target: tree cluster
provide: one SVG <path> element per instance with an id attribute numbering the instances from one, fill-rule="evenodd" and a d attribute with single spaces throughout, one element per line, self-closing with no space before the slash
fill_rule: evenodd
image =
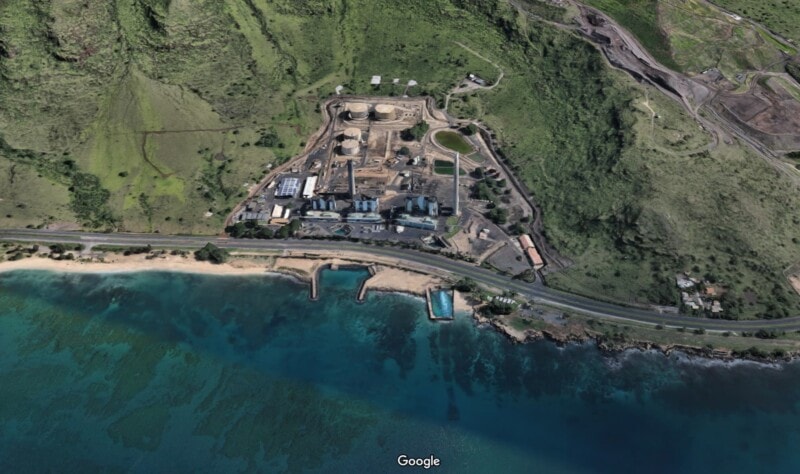
<path id="1" fill-rule="evenodd" d="M 227 262 L 229 255 L 228 251 L 220 248 L 211 243 L 207 243 L 204 247 L 194 252 L 196 260 L 201 261 L 208 261 L 215 264 L 221 264 Z"/>
<path id="2" fill-rule="evenodd" d="M 417 124 L 410 128 L 406 129 L 401 132 L 401 138 L 406 141 L 420 141 L 425 135 L 429 130 L 430 126 L 426 121 L 421 121 L 417 123 Z"/>

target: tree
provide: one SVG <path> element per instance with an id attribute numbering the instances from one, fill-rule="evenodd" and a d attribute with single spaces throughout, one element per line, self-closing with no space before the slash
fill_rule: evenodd
<path id="1" fill-rule="evenodd" d="M 487 218 L 488 218 L 493 222 L 498 225 L 502 225 L 506 223 L 508 216 L 508 211 L 504 208 L 496 207 L 490 210 L 487 214 Z"/>
<path id="2" fill-rule="evenodd" d="M 473 191 L 473 195 L 475 199 L 488 201 L 492 201 L 496 196 L 494 192 L 488 184 L 484 181 L 480 181 L 474 186 Z"/>
<path id="3" fill-rule="evenodd" d="M 409 148 L 406 146 L 402 146 L 404 147 L 401 147 L 398 153 L 403 156 L 410 156 L 411 153 Z"/>
<path id="4" fill-rule="evenodd" d="M 464 135 L 471 136 L 478 132 L 478 128 L 475 124 L 471 123 L 466 126 L 467 127 L 462 127 L 460 130 Z"/>
<path id="5" fill-rule="evenodd" d="M 494 315 L 505 315 L 509 314 L 514 311 L 514 306 L 512 303 L 508 303 L 502 302 L 495 298 L 489 303 L 488 308 L 489 312 Z"/>
<path id="6" fill-rule="evenodd" d="M 274 233 L 270 228 L 266 227 L 259 227 L 255 234 L 255 238 L 260 239 L 270 239 L 274 237 Z"/>
<path id="7" fill-rule="evenodd" d="M 194 252 L 195 258 L 199 261 L 208 261 L 215 264 L 221 264 L 227 262 L 229 255 L 228 250 L 221 249 L 211 243 L 207 243 L 204 247 Z"/>
<path id="8" fill-rule="evenodd" d="M 282 148 L 283 144 L 280 139 L 275 129 L 271 127 L 271 129 L 267 131 L 263 131 L 259 139 L 255 142 L 255 146 L 262 147 L 277 147 Z"/>
<path id="9" fill-rule="evenodd" d="M 277 233 L 277 238 L 284 239 L 286 239 L 290 237 L 290 232 L 288 224 L 281 227 L 280 228 Z"/>
<path id="10" fill-rule="evenodd" d="M 464 277 L 455 283 L 453 288 L 458 291 L 467 293 L 473 291 L 477 289 L 477 285 L 474 280 L 468 277 Z"/>
<path id="11" fill-rule="evenodd" d="M 66 250 L 64 244 L 58 243 L 56 244 L 50 245 L 49 247 L 52 253 L 57 254 L 61 254 L 65 252 Z"/>
<path id="12" fill-rule="evenodd" d="M 527 230 L 524 225 L 519 222 L 512 224 L 508 229 L 511 234 L 516 235 L 520 235 L 526 233 Z"/>
<path id="13" fill-rule="evenodd" d="M 233 226 L 229 226 L 226 230 L 233 238 L 241 238 L 246 236 L 250 231 L 247 226 L 245 222 L 236 222 Z"/>
<path id="14" fill-rule="evenodd" d="M 527 269 L 513 277 L 516 280 L 520 280 L 524 281 L 528 283 L 534 283 L 536 279 L 536 275 L 534 269 Z"/>
<path id="15" fill-rule="evenodd" d="M 429 131 L 430 126 L 426 121 L 421 121 L 412 127 L 401 132 L 401 138 L 406 141 L 420 141 L 425 135 Z"/>

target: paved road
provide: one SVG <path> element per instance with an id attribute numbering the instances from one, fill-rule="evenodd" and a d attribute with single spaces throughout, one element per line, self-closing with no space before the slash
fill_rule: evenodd
<path id="1" fill-rule="evenodd" d="M 182 236 L 151 234 L 70 232 L 38 230 L 0 230 L 0 240 L 23 242 L 54 243 L 59 242 L 89 245 L 138 246 L 148 245 L 165 248 L 199 248 L 209 241 L 223 248 L 234 249 L 274 251 L 288 251 L 329 254 L 339 252 L 345 252 L 362 255 L 366 262 L 375 256 L 407 262 L 411 266 L 428 268 L 434 273 L 446 272 L 459 277 L 469 277 L 477 282 L 491 287 L 511 290 L 530 300 L 564 309 L 589 314 L 600 319 L 624 320 L 675 327 L 700 328 L 719 331 L 800 330 L 800 316 L 776 320 L 738 321 L 714 320 L 667 313 L 660 313 L 648 309 L 629 307 L 594 300 L 545 287 L 540 284 L 529 284 L 472 264 L 418 251 L 391 247 L 382 247 L 350 242 L 303 240 L 235 240 L 227 238 L 200 236 Z"/>

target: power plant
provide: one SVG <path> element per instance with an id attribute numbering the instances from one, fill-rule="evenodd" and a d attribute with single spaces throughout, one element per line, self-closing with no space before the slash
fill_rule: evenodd
<path id="1" fill-rule="evenodd" d="M 309 222 L 298 231 L 301 236 L 319 238 L 357 238 L 380 242 L 398 242 L 414 247 L 422 245 L 429 251 L 457 252 L 469 255 L 515 274 L 529 269 L 540 270 L 545 263 L 528 237 L 519 241 L 521 246 L 502 245 L 511 237 L 504 226 L 492 225 L 499 217 L 467 202 L 461 207 L 461 193 L 467 199 L 471 190 L 482 185 L 501 186 L 510 178 L 487 142 L 469 137 L 457 130 L 445 114 L 436 113 L 433 102 L 426 98 L 339 96 L 326 103 L 326 124 L 310 137 L 310 145 L 287 166 L 281 166 L 271 173 L 259 190 L 245 201 L 234 217 L 238 222 L 255 221 L 260 225 L 283 226 L 298 218 Z M 512 222 L 532 213 L 514 203 L 525 201 L 514 187 L 505 186 L 503 200 L 498 204 Z M 465 171 L 461 167 L 461 146 L 448 146 L 445 136 L 437 132 L 448 128 L 472 149 L 466 154 Z M 423 121 L 427 122 L 429 130 L 422 136 L 409 139 L 405 132 Z M 481 162 L 483 173 L 465 173 L 476 166 L 475 161 Z"/>

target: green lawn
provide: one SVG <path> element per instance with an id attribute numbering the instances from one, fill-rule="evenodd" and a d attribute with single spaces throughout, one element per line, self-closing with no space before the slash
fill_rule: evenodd
<path id="1" fill-rule="evenodd" d="M 447 175 L 453 175 L 454 171 L 454 163 L 449 161 L 439 160 L 435 160 L 434 165 L 434 171 L 436 174 Z M 463 168 L 459 168 L 459 173 L 461 177 L 467 174 Z"/>

